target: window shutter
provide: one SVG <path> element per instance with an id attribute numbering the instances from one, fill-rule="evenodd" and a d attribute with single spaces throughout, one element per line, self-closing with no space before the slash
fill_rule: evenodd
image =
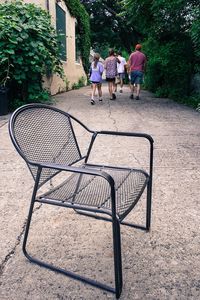
<path id="1" fill-rule="evenodd" d="M 57 4 L 56 5 L 56 29 L 59 36 L 60 52 L 60 58 L 65 61 L 66 61 L 67 57 L 66 38 L 66 14 L 64 10 Z"/>

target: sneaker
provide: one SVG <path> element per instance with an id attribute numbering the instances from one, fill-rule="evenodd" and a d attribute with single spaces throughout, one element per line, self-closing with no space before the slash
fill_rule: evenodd
<path id="1" fill-rule="evenodd" d="M 99 101 L 102 102 L 102 98 L 99 98 Z"/>
<path id="2" fill-rule="evenodd" d="M 119 92 L 122 93 L 123 93 L 122 89 L 121 88 Z"/>
<path id="3" fill-rule="evenodd" d="M 114 101 L 116 98 L 116 96 L 113 92 L 112 97 Z"/>
<path id="4" fill-rule="evenodd" d="M 94 99 L 91 99 L 91 105 L 94 105 L 95 103 Z"/>
<path id="5" fill-rule="evenodd" d="M 136 98 L 136 100 L 140 100 L 139 96 L 136 96 L 135 100 Z"/>
<path id="6" fill-rule="evenodd" d="M 132 93 L 129 98 L 132 99 L 134 99 L 134 97 Z"/>

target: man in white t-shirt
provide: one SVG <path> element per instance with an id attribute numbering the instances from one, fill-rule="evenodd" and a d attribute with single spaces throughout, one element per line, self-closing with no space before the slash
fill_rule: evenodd
<path id="1" fill-rule="evenodd" d="M 120 80 L 120 93 L 124 92 L 122 91 L 123 85 L 123 81 L 125 77 L 125 70 L 126 62 L 125 58 L 120 55 L 122 55 L 120 51 L 118 52 L 118 56 L 117 56 L 120 62 L 121 63 L 117 63 L 117 69 Z"/>

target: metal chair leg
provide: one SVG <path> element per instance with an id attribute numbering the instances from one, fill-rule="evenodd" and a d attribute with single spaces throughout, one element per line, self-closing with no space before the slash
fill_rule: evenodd
<path id="1" fill-rule="evenodd" d="M 119 277 L 120 283 L 121 288 L 122 290 L 123 282 L 123 278 L 122 265 L 122 261 L 121 246 L 121 233 L 120 224 L 118 220 L 119 232 L 118 237 L 118 241 L 119 257 L 119 268 L 120 266 L 119 270 L 120 278 Z"/>
<path id="2" fill-rule="evenodd" d="M 22 248 L 24 255 L 29 259 L 26 249 L 27 240 L 30 227 L 30 223 L 31 223 L 32 216 L 34 205 L 34 201 L 32 201 L 30 206 L 29 213 L 26 226 L 24 236 Z"/>
<path id="3" fill-rule="evenodd" d="M 114 258 L 114 264 L 115 276 L 115 280 L 116 298 L 118 299 L 120 297 L 122 289 L 122 265 L 121 254 L 121 250 L 120 231 L 120 226 L 119 221 L 115 218 L 114 218 L 112 223 L 113 225 L 113 240 Z"/>
<path id="4" fill-rule="evenodd" d="M 116 293 L 116 289 L 100 282 L 93 280 L 77 274 L 73 272 L 57 267 L 36 258 L 35 258 L 28 254 L 26 247 L 27 239 L 31 221 L 31 218 L 33 210 L 34 200 L 32 204 L 31 202 L 31 207 L 30 207 L 28 219 L 26 228 L 25 233 L 23 245 L 23 252 L 30 262 L 34 263 L 42 267 L 44 267 L 53 271 L 55 271 L 62 274 L 70 277 L 74 279 L 91 285 L 98 288 L 105 290 L 109 292 Z"/>
<path id="5" fill-rule="evenodd" d="M 152 190 L 151 186 L 151 182 L 150 180 L 147 186 L 147 203 L 146 208 L 147 206 L 146 211 L 146 230 L 148 231 L 150 230 L 151 220 L 151 188 Z"/>
<path id="6" fill-rule="evenodd" d="M 24 255 L 28 258 L 28 255 L 26 250 L 26 246 L 29 230 L 32 217 L 33 210 L 35 202 L 35 200 L 39 183 L 41 172 L 42 169 L 40 168 L 39 167 L 37 173 L 34 187 L 32 195 L 31 202 L 28 215 L 26 226 L 25 230 L 23 243 L 22 247 Z"/>
<path id="7" fill-rule="evenodd" d="M 39 178 L 36 182 L 34 190 L 32 197 L 31 203 L 27 220 L 22 249 L 23 247 L 23 252 L 29 261 L 38 265 L 65 275 L 77 280 L 84 282 L 91 285 L 116 294 L 116 298 L 119 298 L 121 293 L 122 287 L 122 278 L 121 255 L 120 234 L 120 230 L 118 220 L 115 221 L 115 224 L 113 224 L 113 235 L 114 255 L 115 277 L 115 283 L 116 287 L 114 288 L 91 279 L 85 277 L 63 269 L 52 265 L 33 257 L 29 255 L 26 249 L 26 246 L 30 227 L 33 211 L 34 206 L 35 202 L 35 199 Z"/>

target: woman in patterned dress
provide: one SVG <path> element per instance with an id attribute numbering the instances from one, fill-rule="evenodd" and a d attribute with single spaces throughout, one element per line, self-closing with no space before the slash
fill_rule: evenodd
<path id="1" fill-rule="evenodd" d="M 108 89 L 110 96 L 110 100 L 114 100 L 116 99 L 115 90 L 115 78 L 117 75 L 117 62 L 120 62 L 118 58 L 115 55 L 115 53 L 113 49 L 112 48 L 109 52 L 109 56 L 105 59 L 105 63 L 104 67 L 106 71 L 106 80 L 108 83 Z"/>

